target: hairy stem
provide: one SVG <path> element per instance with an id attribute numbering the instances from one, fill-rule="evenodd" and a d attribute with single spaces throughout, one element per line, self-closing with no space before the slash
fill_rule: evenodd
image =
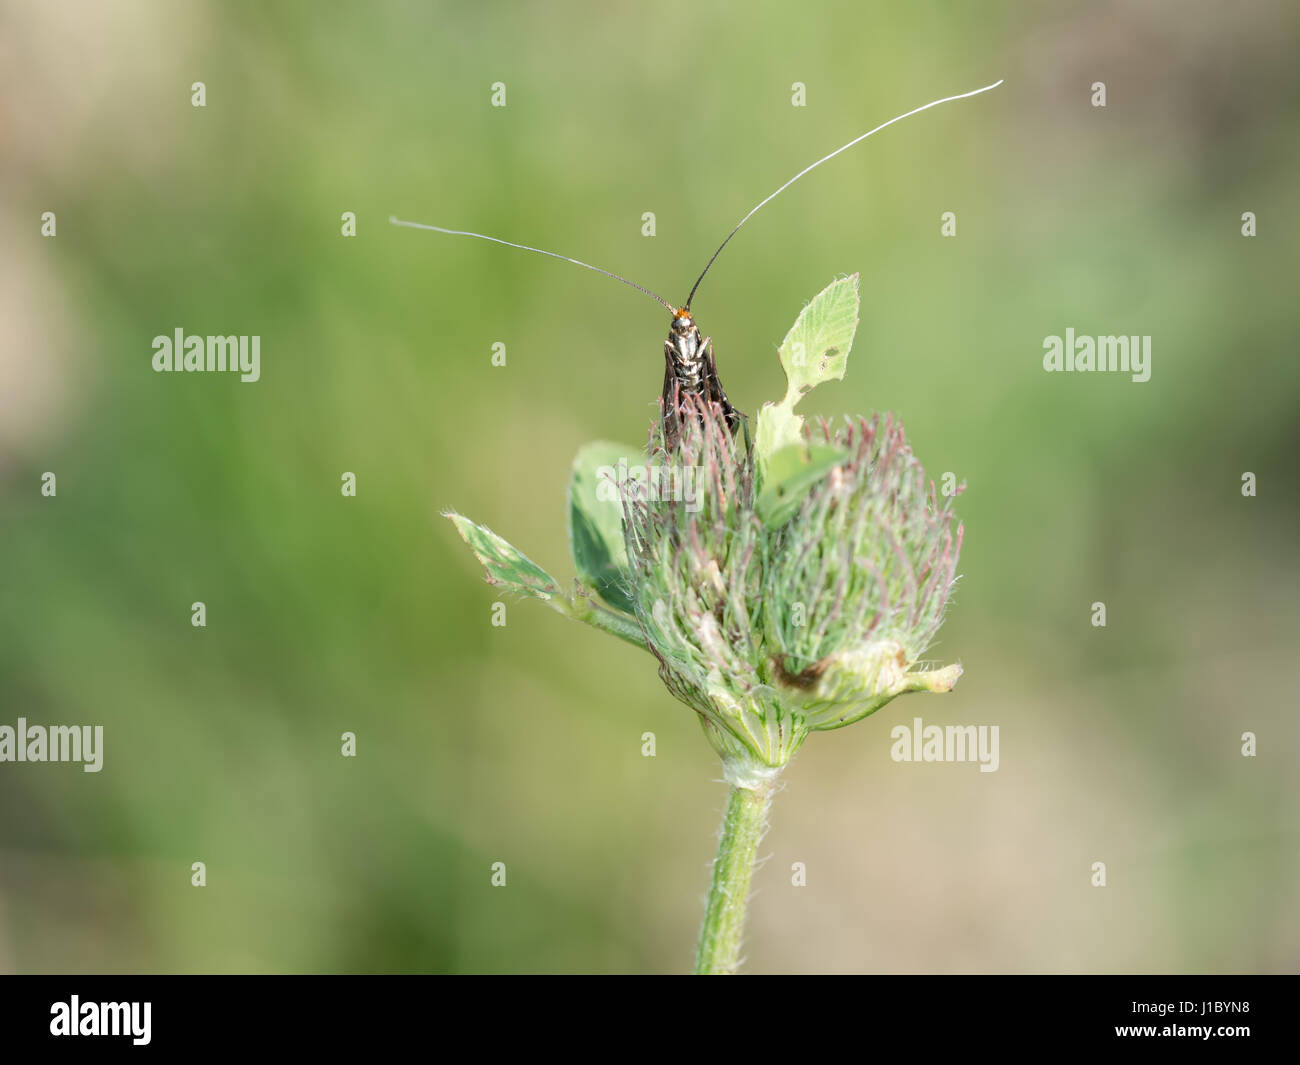
<path id="1" fill-rule="evenodd" d="M 695 970 L 696 974 L 734 974 L 739 965 L 741 946 L 753 871 L 758 845 L 764 833 L 775 784 L 775 778 L 759 780 L 754 788 L 732 785 L 724 818 L 700 937 Z"/>
<path id="2" fill-rule="evenodd" d="M 568 616 L 619 638 L 645 651 L 646 643 L 644 633 L 635 618 L 587 601 L 575 603 Z"/>

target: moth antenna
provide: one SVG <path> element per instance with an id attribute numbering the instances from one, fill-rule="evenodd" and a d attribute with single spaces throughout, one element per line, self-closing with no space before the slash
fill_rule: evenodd
<path id="1" fill-rule="evenodd" d="M 727 244 L 738 231 L 757 211 L 806 174 L 870 136 L 901 120 L 941 104 L 974 96 L 995 88 L 1003 83 L 1003 78 L 994 83 L 972 91 L 935 100 L 889 120 L 850 141 L 802 170 L 751 209 L 730 232 L 712 256 L 692 288 L 683 309 L 689 310 L 695 294 L 708 271 Z"/>
<path id="2" fill-rule="evenodd" d="M 555 258 L 583 267 L 619 281 L 651 297 L 668 309 L 671 313 L 676 314 L 677 309 L 666 300 L 644 287 L 615 273 L 561 254 L 508 241 L 477 233 L 456 230 L 410 221 L 402 220 L 390 215 L 389 222 L 394 225 L 432 231 L 452 235 L 464 235 Z"/>

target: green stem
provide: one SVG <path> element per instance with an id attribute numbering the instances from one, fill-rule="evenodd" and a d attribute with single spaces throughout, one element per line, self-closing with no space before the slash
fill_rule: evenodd
<path id="1" fill-rule="evenodd" d="M 634 617 L 600 606 L 589 599 L 577 597 L 571 602 L 561 596 L 548 601 L 555 609 L 569 617 L 620 638 L 642 650 L 646 649 L 645 635 Z"/>
<path id="2" fill-rule="evenodd" d="M 759 842 L 766 828 L 766 821 L 775 786 L 775 778 L 761 779 L 753 788 L 732 785 L 724 818 L 700 937 L 695 970 L 696 974 L 733 974 L 739 966 L 742 938 L 754 865 Z"/>

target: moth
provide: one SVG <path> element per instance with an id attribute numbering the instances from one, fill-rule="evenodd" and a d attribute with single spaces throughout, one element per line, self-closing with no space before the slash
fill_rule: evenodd
<path id="1" fill-rule="evenodd" d="M 972 91 L 939 99 L 895 117 L 860 135 L 804 168 L 751 209 L 731 230 L 710 258 L 693 285 L 684 304 L 676 306 L 647 288 L 618 274 L 565 255 L 474 232 L 457 230 L 390 217 L 389 221 L 394 225 L 476 238 L 559 259 L 610 277 L 647 295 L 668 309 L 672 317 L 664 345 L 665 371 L 661 401 L 665 445 L 671 451 L 679 440 L 683 411 L 682 398 L 689 396 L 716 404 L 734 433 L 745 417 L 729 400 L 720 380 L 711 339 L 701 333 L 691 309 L 692 302 L 704 278 L 729 242 L 756 212 L 808 173 L 874 134 L 899 121 L 944 103 L 977 95 L 1003 84 L 999 81 Z"/>

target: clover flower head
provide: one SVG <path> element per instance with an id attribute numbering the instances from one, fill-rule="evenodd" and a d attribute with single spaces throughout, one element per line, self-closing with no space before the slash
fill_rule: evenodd
<path id="1" fill-rule="evenodd" d="M 690 496 L 631 494 L 624 500 L 629 599 L 669 691 L 699 714 L 706 733 L 736 780 L 784 765 L 810 731 L 838 728 L 864 717 L 907 690 L 948 691 L 960 673 L 960 666 L 932 672 L 915 669 L 939 628 L 953 586 L 961 532 L 946 501 L 942 506 L 906 441 L 901 424 L 893 417 L 850 418 L 837 433 L 826 423 L 801 427 L 804 476 L 783 487 L 771 484 L 780 471 L 761 468 L 757 451 L 729 432 L 720 407 L 701 398 L 683 397 L 680 439 L 671 451 L 653 439 L 651 464 L 661 485 L 672 479 L 696 487 Z"/>

